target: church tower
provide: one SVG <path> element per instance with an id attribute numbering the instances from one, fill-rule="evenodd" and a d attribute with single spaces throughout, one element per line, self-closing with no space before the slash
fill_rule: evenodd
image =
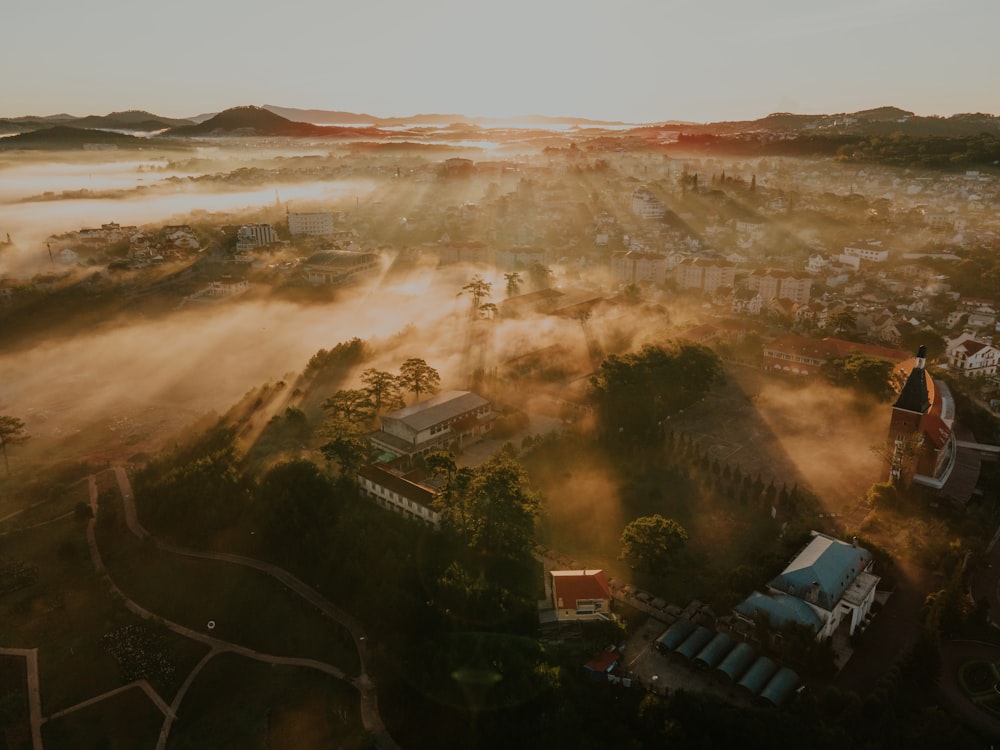
<path id="1" fill-rule="evenodd" d="M 933 395 L 928 386 L 929 377 L 926 372 L 926 347 L 921 346 L 914 360 L 914 365 L 892 409 L 892 414 L 888 434 L 888 443 L 892 452 L 889 469 L 892 479 L 902 479 L 906 484 L 912 476 L 922 452 L 923 430 L 923 421 L 933 402 Z"/>

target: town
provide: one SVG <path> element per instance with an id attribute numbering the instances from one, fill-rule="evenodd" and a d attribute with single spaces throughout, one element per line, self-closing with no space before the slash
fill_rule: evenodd
<path id="1" fill-rule="evenodd" d="M 85 150 L 100 187 L 46 185 L 0 204 L 0 364 L 3 368 L 0 500 L 0 714 L 6 747 L 287 745 L 356 747 L 725 746 L 736 741 L 822 747 L 985 747 L 1000 734 L 998 490 L 1000 173 L 987 161 L 929 163 L 916 136 L 867 136 L 851 146 L 799 154 L 794 147 L 865 126 L 905 130 L 913 115 L 890 108 L 786 124 L 779 116 L 715 137 L 674 124 L 636 128 L 423 128 L 326 138 L 244 106 L 180 147 L 181 133 Z M 0 173 L 35 167 L 36 153 L 5 149 Z M 79 225 L 80 205 L 110 212 Z M 45 153 L 55 165 L 72 163 L 78 152 Z"/>

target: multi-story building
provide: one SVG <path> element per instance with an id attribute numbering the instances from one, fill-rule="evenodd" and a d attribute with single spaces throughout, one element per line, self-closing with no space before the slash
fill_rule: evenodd
<path id="1" fill-rule="evenodd" d="M 289 231 L 292 236 L 298 236 L 302 235 L 332 237 L 334 233 L 334 217 L 332 212 L 287 212 L 287 218 Z"/>
<path id="2" fill-rule="evenodd" d="M 666 212 L 666 206 L 655 195 L 648 187 L 640 187 L 635 190 L 632 195 L 631 207 L 633 212 L 639 216 L 646 219 L 655 219 L 662 218 Z"/>
<path id="3" fill-rule="evenodd" d="M 862 260 L 875 263 L 885 263 L 889 256 L 889 251 L 882 247 L 881 241 L 876 241 L 871 240 L 844 247 L 843 254 L 849 257 L 856 257 Z"/>
<path id="4" fill-rule="evenodd" d="M 787 299 L 800 305 L 809 303 L 811 287 L 813 280 L 810 276 L 782 270 L 767 269 L 754 271 L 750 275 L 747 282 L 749 289 L 759 292 L 766 305 L 771 299 Z"/>
<path id="5" fill-rule="evenodd" d="M 832 338 L 817 339 L 793 334 L 784 334 L 765 345 L 763 355 L 763 366 L 765 370 L 807 376 L 820 374 L 823 366 L 830 360 L 844 358 L 856 353 L 896 363 L 907 360 L 908 356 L 904 351 Z"/>
<path id="6" fill-rule="evenodd" d="M 976 340 L 972 334 L 966 333 L 949 342 L 946 349 L 947 361 L 950 369 L 959 374 L 969 377 L 980 375 L 996 375 L 1000 352 L 990 344 Z"/>
<path id="7" fill-rule="evenodd" d="M 709 294 L 713 293 L 720 287 L 733 287 L 735 282 L 735 265 L 726 260 L 702 258 L 687 258 L 674 265 L 674 279 L 678 287 L 682 289 L 697 289 Z"/>
<path id="8" fill-rule="evenodd" d="M 358 273 L 373 270 L 379 266 L 379 257 L 377 253 L 369 252 L 356 252 L 344 250 L 333 250 L 317 253 L 309 257 L 303 264 L 303 270 L 309 283 L 316 285 L 332 285 L 344 283 Z"/>
<path id="9" fill-rule="evenodd" d="M 474 393 L 466 391 L 447 391 L 407 407 L 385 414 L 381 419 L 381 429 L 371 434 L 368 439 L 378 449 L 400 456 L 412 457 L 442 448 L 453 442 L 460 444 L 464 439 L 481 437 L 491 429 L 495 415 L 488 400 Z"/>
<path id="10" fill-rule="evenodd" d="M 278 237 L 273 227 L 269 224 L 262 223 L 260 224 L 249 224 L 241 226 L 237 231 L 237 252 L 242 253 L 278 242 Z"/>
<path id="11" fill-rule="evenodd" d="M 423 481 L 416 471 L 404 474 L 382 465 L 372 464 L 360 468 L 358 472 L 358 482 L 363 495 L 374 501 L 382 507 L 414 520 L 436 527 L 440 524 L 440 513 L 434 509 L 434 502 L 440 492 Z"/>
<path id="12" fill-rule="evenodd" d="M 611 268 L 612 274 L 616 281 L 626 284 L 637 284 L 643 282 L 662 284 L 666 275 L 667 258 L 661 254 L 631 250 L 612 253 Z"/>

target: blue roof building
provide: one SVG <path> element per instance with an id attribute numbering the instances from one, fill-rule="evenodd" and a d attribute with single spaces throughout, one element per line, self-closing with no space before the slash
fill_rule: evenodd
<path id="1" fill-rule="evenodd" d="M 757 653 L 755 648 L 748 643 L 742 642 L 736 645 L 733 650 L 729 652 L 718 666 L 717 671 L 721 672 L 734 682 L 741 678 L 747 669 L 754 661 Z"/>
<path id="2" fill-rule="evenodd" d="M 754 592 L 736 607 L 735 612 L 754 622 L 760 612 L 766 613 L 770 622 L 774 627 L 781 628 L 788 622 L 794 622 L 811 628 L 814 633 L 819 631 L 823 625 L 823 621 L 814 609 L 804 601 L 793 596 L 779 593 L 773 594 L 765 594 L 758 592 Z"/>
<path id="3" fill-rule="evenodd" d="M 771 703 L 776 707 L 780 707 L 786 702 L 800 682 L 798 674 L 787 667 L 783 667 L 774 674 L 760 693 L 758 697 Z"/>
<path id="4" fill-rule="evenodd" d="M 733 647 L 734 641 L 732 637 L 726 633 L 717 633 L 697 654 L 694 658 L 694 661 L 698 662 L 710 669 L 718 665 Z"/>
<path id="5" fill-rule="evenodd" d="M 696 628 L 695 624 L 690 620 L 686 618 L 680 618 L 663 633 L 657 641 L 656 645 L 659 650 L 666 651 L 672 651 L 678 647 Z"/>
<path id="6" fill-rule="evenodd" d="M 704 626 L 698 626 L 696 630 L 676 649 L 676 653 L 688 659 L 692 658 L 706 645 L 713 639 L 714 631 Z"/>
<path id="7" fill-rule="evenodd" d="M 778 671 L 778 665 L 772 660 L 765 656 L 760 656 L 753 664 L 744 675 L 737 683 L 737 685 L 746 689 L 752 695 L 757 697 L 773 675 Z"/>

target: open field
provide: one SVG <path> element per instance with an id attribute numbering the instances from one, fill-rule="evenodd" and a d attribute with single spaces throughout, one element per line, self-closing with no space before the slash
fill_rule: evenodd
<path id="1" fill-rule="evenodd" d="M 293 750 L 324 747 L 351 748 L 367 747 L 366 736 L 361 724 L 356 690 L 344 683 L 311 670 L 266 665 L 231 654 L 221 654 L 210 661 L 199 675 L 180 707 L 167 744 L 167 748 L 212 749 L 225 747 L 249 749 Z"/>
<path id="2" fill-rule="evenodd" d="M 110 747 L 125 750 L 148 750 L 155 747 L 163 718 L 161 713 L 140 689 L 131 689 L 94 704 L 52 720 L 43 725 L 43 740 L 46 750 L 97 750 Z"/>

